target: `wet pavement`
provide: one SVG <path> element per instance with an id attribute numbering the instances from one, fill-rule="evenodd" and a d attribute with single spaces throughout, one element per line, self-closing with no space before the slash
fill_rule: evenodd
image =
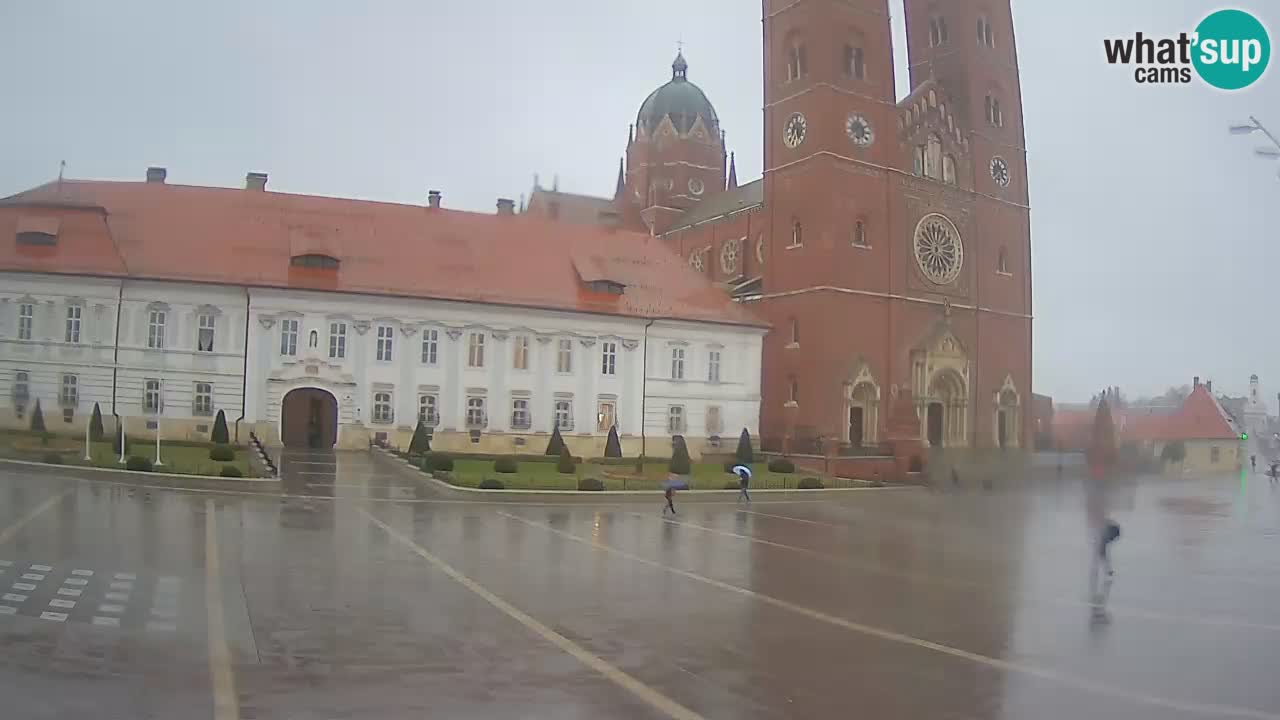
<path id="1" fill-rule="evenodd" d="M 1113 485 L 1099 502 L 1080 480 L 1045 481 L 1015 492 L 867 490 L 811 501 L 681 502 L 677 519 L 660 517 L 660 501 L 564 505 L 460 502 L 438 499 L 365 454 L 299 454 L 281 459 L 286 497 L 151 490 L 0 468 L 0 685 L 6 718 L 836 718 L 1280 718 L 1280 489 L 1260 473 L 1215 479 L 1153 478 Z M 1102 505 L 1122 526 L 1108 623 L 1094 620 L 1087 589 L 1092 539 L 1087 512 Z"/>

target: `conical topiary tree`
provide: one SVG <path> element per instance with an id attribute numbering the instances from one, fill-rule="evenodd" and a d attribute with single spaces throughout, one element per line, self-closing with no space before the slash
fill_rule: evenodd
<path id="1" fill-rule="evenodd" d="M 419 419 L 409 446 L 409 454 L 414 455 L 421 455 L 431 451 L 429 438 L 427 434 L 424 422 Z"/>
<path id="2" fill-rule="evenodd" d="M 575 472 L 575 463 L 567 447 L 562 444 L 557 465 L 558 471 L 563 474 L 571 474 Z"/>
<path id="3" fill-rule="evenodd" d="M 671 459 L 669 463 L 669 472 L 679 475 L 688 475 L 691 471 L 691 461 L 683 436 L 677 435 L 672 438 L 673 451 Z"/>
<path id="4" fill-rule="evenodd" d="M 30 431 L 42 433 L 47 432 L 39 399 L 37 399 L 33 411 L 30 422 Z"/>
<path id="5" fill-rule="evenodd" d="M 95 402 L 92 413 L 90 422 L 89 431 L 91 441 L 98 442 L 104 440 L 105 434 L 102 417 L 100 410 L 99 404 Z"/>
<path id="6" fill-rule="evenodd" d="M 211 441 L 215 444 L 229 444 L 229 438 L 228 428 L 224 411 L 220 409 L 217 413 L 211 435 Z"/>
<path id="7" fill-rule="evenodd" d="M 1105 468 L 1114 464 L 1117 455 L 1114 423 L 1107 398 L 1103 396 L 1099 401 L 1092 429 L 1092 441 L 1089 453 L 1090 462 L 1098 468 Z"/>
<path id="8" fill-rule="evenodd" d="M 128 442 L 126 433 L 124 431 L 122 418 L 117 418 L 117 431 L 113 440 L 113 452 L 118 456 L 123 456 L 128 450 Z"/>
<path id="9" fill-rule="evenodd" d="M 565 447 L 565 443 L 562 437 L 557 423 L 554 429 L 545 453 L 545 455 L 552 456 L 558 456 Z"/>
<path id="10" fill-rule="evenodd" d="M 610 427 L 604 454 L 606 458 L 620 458 L 623 456 L 617 431 L 616 425 Z"/>
<path id="11" fill-rule="evenodd" d="M 740 435 L 735 455 L 735 459 L 738 463 L 748 465 L 754 462 L 754 457 L 750 433 L 745 427 Z"/>

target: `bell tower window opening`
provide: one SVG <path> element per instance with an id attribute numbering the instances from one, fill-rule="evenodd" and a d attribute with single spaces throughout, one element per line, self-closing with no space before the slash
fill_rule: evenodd
<path id="1" fill-rule="evenodd" d="M 997 272 L 1003 275 L 1007 275 L 1011 274 L 1008 269 L 1008 263 L 1007 252 L 1005 248 L 1001 248 L 998 253 L 997 266 Z"/>
<path id="2" fill-rule="evenodd" d="M 863 47 L 852 45 L 844 45 L 843 68 L 846 76 L 860 80 L 865 80 L 866 76 L 865 55 Z"/>
<path id="3" fill-rule="evenodd" d="M 941 179 L 942 152 L 941 143 L 941 138 L 936 134 L 932 134 L 928 139 L 926 147 L 926 153 L 924 159 L 924 175 L 932 179 Z"/>
<path id="4" fill-rule="evenodd" d="M 866 234 L 866 223 L 862 218 L 855 221 L 852 244 L 856 247 L 869 247 Z"/>
<path id="5" fill-rule="evenodd" d="M 1002 113 L 998 99 L 988 94 L 985 99 L 985 116 L 988 124 L 995 127 L 1003 127 L 1003 118 Z"/>
<path id="6" fill-rule="evenodd" d="M 788 82 L 800 79 L 807 74 L 807 54 L 805 46 L 797 40 L 790 42 L 787 51 L 787 80 Z"/>
<path id="7" fill-rule="evenodd" d="M 989 20 L 984 16 L 978 18 L 977 23 L 977 39 L 979 45 L 991 48 L 995 48 L 993 26 Z"/>
<path id="8" fill-rule="evenodd" d="M 956 168 L 956 161 L 954 155 L 948 154 L 943 157 L 943 181 L 947 184 L 954 185 L 957 183 Z"/>
<path id="9" fill-rule="evenodd" d="M 946 44 L 948 37 L 948 32 L 945 18 L 939 17 L 934 17 L 930 19 L 930 47 L 938 47 Z"/>
<path id="10" fill-rule="evenodd" d="M 788 249 L 802 247 L 803 245 L 803 230 L 801 222 L 797 219 L 793 219 L 791 244 L 788 245 Z"/>

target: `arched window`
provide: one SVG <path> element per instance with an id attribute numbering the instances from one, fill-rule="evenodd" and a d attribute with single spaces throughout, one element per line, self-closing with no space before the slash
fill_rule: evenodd
<path id="1" fill-rule="evenodd" d="M 924 160 L 924 174 L 933 179 L 941 179 L 942 152 L 941 139 L 937 134 L 931 134 L 928 139 L 926 152 Z"/>
<path id="2" fill-rule="evenodd" d="M 996 127 L 1002 127 L 1003 123 L 1003 119 L 1000 105 L 997 99 L 988 94 L 985 101 L 986 119 L 989 124 Z"/>
<path id="3" fill-rule="evenodd" d="M 318 332 L 315 330 L 311 330 L 309 334 L 309 348 L 318 348 Z"/>
<path id="4" fill-rule="evenodd" d="M 957 183 L 956 168 L 956 161 L 954 155 L 948 154 L 943 157 L 943 179 L 945 183 L 953 185 Z"/>
<path id="5" fill-rule="evenodd" d="M 790 321 L 790 344 L 795 345 L 799 345 L 799 339 L 800 331 L 798 319 L 792 318 Z"/>
<path id="6" fill-rule="evenodd" d="M 913 173 L 918 176 L 924 174 L 926 150 L 926 145 L 919 145 L 914 148 L 913 157 Z"/>
<path id="7" fill-rule="evenodd" d="M 794 376 L 790 378 L 789 389 L 789 403 L 798 403 L 799 391 L 799 385 L 798 380 Z"/>
<path id="8" fill-rule="evenodd" d="M 929 107 L 937 107 L 937 96 L 935 91 L 931 89 L 927 95 L 928 103 Z"/>
<path id="9" fill-rule="evenodd" d="M 852 244 L 857 247 L 868 247 L 865 221 L 859 218 L 855 223 Z"/>
<path id="10" fill-rule="evenodd" d="M 998 274 L 1010 274 L 1008 268 L 1008 262 L 1006 249 L 1002 247 L 998 252 L 997 267 Z"/>
<path id="11" fill-rule="evenodd" d="M 994 34 L 992 25 L 988 19 L 984 16 L 980 16 L 977 21 L 977 36 L 978 44 L 985 47 L 994 48 Z"/>
<path id="12" fill-rule="evenodd" d="M 791 81 L 799 79 L 803 77 L 807 74 L 807 54 L 805 46 L 797 39 L 791 41 L 787 53 L 787 80 Z"/>
<path id="13" fill-rule="evenodd" d="M 930 19 L 930 47 L 937 47 L 946 43 L 948 38 L 947 25 L 944 17 L 934 17 Z"/>
<path id="14" fill-rule="evenodd" d="M 789 248 L 795 248 L 803 246 L 803 229 L 801 223 L 798 219 L 793 219 L 792 238 Z"/>
<path id="15" fill-rule="evenodd" d="M 860 41 L 855 41 L 844 46 L 843 67 L 846 76 L 860 80 L 865 79 L 866 75 L 865 57 L 863 48 Z"/>

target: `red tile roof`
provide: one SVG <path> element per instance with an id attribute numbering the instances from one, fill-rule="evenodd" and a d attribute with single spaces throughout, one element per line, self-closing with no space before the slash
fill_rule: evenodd
<path id="1" fill-rule="evenodd" d="M 199 187 L 154 183 L 68 180 L 50 183 L 0 201 L 0 270 L 101 275 L 270 287 L 318 287 L 347 292 L 491 303 L 649 318 L 668 318 L 759 326 L 767 325 L 690 269 L 661 242 L 644 234 L 523 215 L 504 216 L 376 202 L 238 189 Z M 28 253 L 14 241 L 16 228 L 49 222 L 49 218 L 61 219 L 55 252 Z M 291 257 L 303 254 L 325 254 L 340 259 L 340 267 L 322 282 L 290 266 Z M 587 291 L 577 272 L 593 267 L 592 279 L 607 279 L 626 286 L 622 296 Z"/>
<path id="2" fill-rule="evenodd" d="M 1172 412 L 1166 413 L 1140 408 L 1113 409 L 1113 417 L 1121 441 L 1158 442 L 1201 440 L 1233 440 L 1239 438 L 1239 432 L 1220 405 L 1203 384 L 1194 389 L 1179 408 Z M 1054 443 L 1070 449 L 1085 449 L 1092 441 L 1092 425 L 1096 411 L 1091 410 L 1058 410 L 1054 416 Z"/>

